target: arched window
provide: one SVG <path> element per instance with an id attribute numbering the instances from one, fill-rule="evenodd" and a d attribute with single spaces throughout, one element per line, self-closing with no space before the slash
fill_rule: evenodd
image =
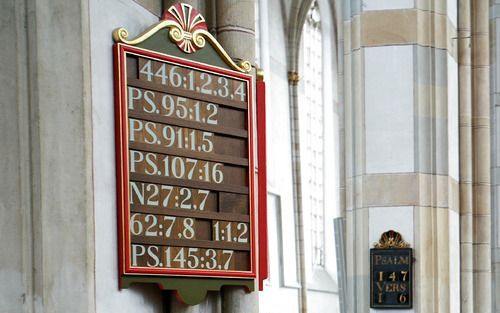
<path id="1" fill-rule="evenodd" d="M 299 122 L 302 147 L 301 156 L 303 203 L 305 218 L 309 221 L 305 231 L 310 231 L 311 253 L 311 261 L 314 266 L 325 266 L 325 253 L 324 196 L 324 112 L 323 85 L 323 66 L 321 22 L 319 8 L 317 1 L 313 1 L 304 24 L 301 43 L 301 61 L 302 65 L 301 90 L 301 96 L 299 100 L 300 112 Z"/>

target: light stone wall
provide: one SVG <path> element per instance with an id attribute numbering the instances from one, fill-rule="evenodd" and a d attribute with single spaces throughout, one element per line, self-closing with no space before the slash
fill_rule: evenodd
<path id="1" fill-rule="evenodd" d="M 269 224 L 269 231 L 272 235 L 277 231 L 282 238 L 281 249 L 270 256 L 282 254 L 282 258 L 276 266 L 276 260 L 271 260 L 271 281 L 264 286 L 264 291 L 260 293 L 260 312 L 338 312 L 338 297 L 336 287 L 335 244 L 333 240 L 332 217 L 340 215 L 338 193 L 338 173 L 338 159 L 328 158 L 327 172 L 329 189 L 327 197 L 325 217 L 327 266 L 325 270 L 313 270 L 309 256 L 311 250 L 308 244 L 308 234 L 307 217 L 302 225 L 298 227 L 296 202 L 301 201 L 292 185 L 292 163 L 297 162 L 300 155 L 296 153 L 299 148 L 291 140 L 291 136 L 298 136 L 298 129 L 294 129 L 291 124 L 295 122 L 292 115 L 293 105 L 301 106 L 300 100 L 295 104 L 289 103 L 297 99 L 298 92 L 292 81 L 287 81 L 287 73 L 294 71 L 291 62 L 298 62 L 298 53 L 299 41 L 294 40 L 293 32 L 300 32 L 302 20 L 297 16 L 307 11 L 310 1 L 295 1 L 284 3 L 277 1 L 259 1 L 260 11 L 266 11 L 270 16 L 266 19 L 260 16 L 260 32 L 267 32 L 268 39 L 260 35 L 266 43 L 260 44 L 262 50 L 257 52 L 263 65 L 266 79 L 268 112 L 268 190 L 280 201 L 281 219 L 277 230 L 274 225 Z M 340 110 L 337 105 L 337 79 L 336 54 L 331 52 L 335 47 L 336 42 L 335 37 L 336 30 L 331 15 L 331 9 L 326 1 L 320 1 L 322 18 L 326 23 L 322 24 L 324 40 L 325 68 L 327 73 L 325 81 L 325 114 L 330 115 L 324 118 L 329 126 L 325 131 L 330 131 L 327 152 L 337 151 L 339 143 L 335 138 L 338 133 L 338 114 Z M 302 278 L 298 273 L 296 244 L 298 231 L 304 231 L 305 272 L 307 271 L 307 282 L 299 283 Z M 302 69 L 296 68 L 300 78 Z M 303 290 L 297 289 L 302 285 Z"/>
<path id="2" fill-rule="evenodd" d="M 0 91 L 2 95 L 0 124 L 2 155 L 0 193 L 0 281 L 0 303 L 0 312 L 160 312 L 164 310 L 161 291 L 155 286 L 136 286 L 119 292 L 117 273 L 113 78 L 111 31 L 117 27 L 124 26 L 133 36 L 157 20 L 159 1 L 94 0 L 71 3 L 60 0 L 0 1 L 0 38 L 4 44 L 0 47 Z M 475 148 L 459 146 L 459 126 L 471 127 L 458 107 L 458 74 L 468 70 L 458 68 L 457 1 L 395 0 L 345 0 L 342 4 L 344 15 L 339 39 L 344 47 L 342 80 L 345 111 L 339 110 L 339 129 L 347 128 L 339 146 L 345 146 L 347 253 L 350 312 L 368 312 L 368 251 L 381 232 L 391 228 L 400 231 L 415 250 L 416 264 L 414 309 L 407 312 L 488 312 L 488 291 L 488 270 L 483 261 L 489 262 L 489 222 L 488 199 L 479 196 L 489 189 L 483 171 L 490 163 L 480 155 L 489 148 L 484 141 L 488 115 L 481 106 L 476 114 L 474 136 Z M 271 0 L 260 2 L 273 15 L 261 23 L 269 37 L 262 55 L 268 90 L 268 146 L 269 190 L 280 197 L 281 229 L 271 229 L 283 237 L 282 261 L 270 274 L 282 278 L 266 287 L 259 300 L 261 312 L 292 312 L 299 308 L 296 235 L 293 201 L 289 91 L 287 76 L 291 57 L 289 32 L 302 1 L 281 2 Z M 495 65 L 500 56 L 499 0 L 490 8 L 492 36 L 491 105 L 493 120 L 492 153 L 494 226 L 493 261 L 496 269 L 500 268 L 499 195 L 500 157 L 499 67 Z M 214 14 L 213 20 L 220 20 L 219 34 L 234 56 L 241 57 L 252 55 L 248 45 L 253 44 L 250 19 L 231 35 L 231 15 L 236 11 Z M 458 159 L 473 152 L 475 160 L 475 211 L 461 211 L 459 201 L 459 179 L 464 175 Z M 308 312 L 325 312 L 335 306 L 336 294 L 308 290 Z M 172 312 L 220 312 L 223 304 L 219 296 L 212 294 L 202 305 L 188 308 L 172 303 Z M 474 42 L 480 45 L 474 57 L 476 86 L 484 87 L 484 36 Z M 230 310 L 242 311 L 248 298 L 240 290 L 231 293 Z M 484 16 L 484 1 L 474 1 L 475 22 Z M 500 290 L 497 286 L 493 300 L 499 313 Z M 235 44 L 239 32 L 245 33 L 245 45 Z M 475 104 L 481 104 L 484 94 L 475 90 Z M 221 1 L 218 11 L 237 2 Z M 496 284 L 500 281 L 500 270 L 495 270 Z M 461 88 L 461 103 L 468 90 Z M 484 35 L 483 25 L 475 26 Z M 251 0 L 241 5 L 250 7 Z"/>
<path id="3" fill-rule="evenodd" d="M 275 194 L 269 193 L 268 198 L 268 222 L 269 234 L 269 277 L 264 284 L 264 290 L 259 293 L 259 306 L 260 312 L 294 312 L 298 311 L 299 301 L 296 281 L 292 286 L 287 278 L 288 274 L 282 265 L 287 262 L 284 258 L 284 251 L 289 245 L 288 235 L 283 232 L 282 214 L 283 210 L 281 198 Z"/>
<path id="4" fill-rule="evenodd" d="M 457 3 L 452 1 L 344 1 L 344 76 L 345 122 L 346 206 L 348 285 L 348 312 L 369 312 L 369 250 L 385 230 L 393 229 L 403 234 L 403 238 L 415 249 L 414 308 L 406 312 L 460 312 L 460 274 L 458 129 L 458 75 L 456 33 Z"/>
<path id="5" fill-rule="evenodd" d="M 163 12 L 163 5 L 161 0 L 133 0 L 145 8 L 153 14 L 159 17 L 161 17 L 161 16 Z"/>
<path id="6" fill-rule="evenodd" d="M 158 21 L 159 18 L 134 1 L 106 0 L 108 1 L 90 0 L 90 26 L 92 61 L 92 102 L 94 161 L 94 191 L 96 254 L 95 259 L 95 276 L 96 312 L 146 312 L 157 313 L 163 311 L 163 303 L 161 290 L 155 285 L 140 285 L 121 290 L 118 289 L 118 268 L 116 188 L 115 155 L 114 100 L 114 82 L 112 49 L 113 41 L 111 35 L 113 30 L 118 27 L 123 27 L 128 30 L 131 38 L 136 36 L 152 24 Z"/>
<path id="7" fill-rule="evenodd" d="M 497 62 L 500 58 L 500 1 L 492 1 L 490 8 L 490 38 L 491 42 L 490 47 L 490 78 L 491 82 L 490 93 L 491 123 L 492 131 L 491 140 L 492 184 L 492 259 L 493 281 L 493 299 L 492 304 L 493 308 L 492 312 L 500 312 L 500 67 Z"/>
<path id="8" fill-rule="evenodd" d="M 471 23 L 471 93 L 471 109 L 467 112 L 471 112 L 472 158 L 472 192 L 473 198 L 472 215 L 472 224 L 465 224 L 463 230 L 468 230 L 472 235 L 472 253 L 465 251 L 469 254 L 468 267 L 463 269 L 471 271 L 473 281 L 472 294 L 464 298 L 474 303 L 472 308 L 466 312 L 491 312 L 492 293 L 483 291 L 491 289 L 491 273 L 491 173 L 490 136 L 491 132 L 490 93 L 490 68 L 489 48 L 490 42 L 489 32 L 488 7 L 488 1 L 471 1 L 470 19 Z"/>
<path id="9" fill-rule="evenodd" d="M 414 8 L 414 0 L 363 0 L 361 5 L 363 11 L 384 10 L 408 9 Z"/>
<path id="10" fill-rule="evenodd" d="M 366 162 L 366 174 L 414 172 L 414 121 L 413 96 L 414 92 L 413 75 L 413 46 L 406 45 L 404 46 L 388 46 L 368 48 L 364 48 L 365 75 L 364 79 L 365 89 L 365 118 Z"/>
<path id="11" fill-rule="evenodd" d="M 296 236 L 293 200 L 292 169 L 290 130 L 290 112 L 288 98 L 286 35 L 284 29 L 286 17 L 282 15 L 283 9 L 279 1 L 259 1 L 259 12 L 265 11 L 269 13 L 267 20 L 260 16 L 259 30 L 261 39 L 265 39 L 262 33 L 267 31 L 268 41 L 259 45 L 259 52 L 266 82 L 267 126 L 267 162 L 268 192 L 272 193 L 279 203 L 268 202 L 269 213 L 279 206 L 280 214 L 274 225 L 268 225 L 269 236 L 277 235 L 277 240 L 281 240 L 278 251 L 270 252 L 270 257 L 277 256 L 278 260 L 270 259 L 270 264 L 276 264 L 276 267 L 270 267 L 271 282 L 264 284 L 264 291 L 259 293 L 259 312 L 298 312 L 299 304 L 298 279 L 295 236 Z M 268 221 L 275 220 L 271 216 Z"/>
<path id="12" fill-rule="evenodd" d="M 27 86 L 27 70 L 26 33 L 22 28 L 26 20 L 22 13 L 25 9 L 25 5 L 13 0 L 0 2 L 0 26 L 0 41 L 5 44 L 0 45 L 0 93 L 2 97 L 0 101 L 0 132 L 5 135 L 0 136 L 0 145 L 2 153 L 0 160 L 0 210 L 0 283 L 0 312 L 22 313 L 29 308 L 25 301 L 33 305 L 33 296 L 30 291 L 31 285 L 29 281 L 33 279 L 32 272 L 28 269 L 31 265 L 31 238 L 28 221 L 30 220 L 31 210 L 29 203 L 30 199 L 29 172 L 29 126 Z"/>
<path id="13" fill-rule="evenodd" d="M 86 1 L 27 1 L 3 1 L 0 5 L 0 38 L 2 42 L 0 68 L 2 114 L 0 120 L 2 134 L 0 166 L 2 175 L 0 193 L 0 282 L 0 312 L 95 312 L 94 283 L 94 236 L 93 211 L 90 76 L 90 63 L 88 9 Z"/>
<path id="14" fill-rule="evenodd" d="M 293 204 L 293 195 L 291 161 L 290 122 L 289 118 L 290 114 L 288 99 L 288 90 L 285 34 L 283 28 L 283 18 L 279 13 L 273 18 L 268 20 L 265 25 L 267 29 L 274 29 L 275 31 L 269 33 L 269 40 L 270 46 L 264 48 L 269 51 L 268 67 L 264 69 L 267 91 L 266 95 L 267 111 L 267 147 L 268 187 L 269 191 L 281 197 L 283 235 L 286 239 L 286 246 L 283 250 L 283 257 L 287 262 L 283 262 L 284 284 L 290 286 L 296 286 L 297 282 L 295 234 L 295 228 Z M 268 10 L 272 12 L 281 12 L 280 3 L 270 0 Z"/>

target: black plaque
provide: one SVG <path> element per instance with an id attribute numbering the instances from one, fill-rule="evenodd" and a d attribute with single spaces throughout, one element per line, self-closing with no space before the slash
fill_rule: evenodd
<path id="1" fill-rule="evenodd" d="M 375 248 L 370 250 L 370 307 L 378 309 L 407 309 L 412 308 L 412 295 L 413 283 L 412 285 L 413 274 L 412 263 L 413 257 L 411 248 L 394 248 Z"/>

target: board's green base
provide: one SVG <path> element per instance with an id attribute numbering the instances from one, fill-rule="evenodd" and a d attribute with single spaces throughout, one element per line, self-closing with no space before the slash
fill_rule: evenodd
<path id="1" fill-rule="evenodd" d="M 252 279 L 230 279 L 208 278 L 181 278 L 161 277 L 139 276 L 122 276 L 120 288 L 129 288 L 132 284 L 139 283 L 157 284 L 162 290 L 171 290 L 176 291 L 178 298 L 186 304 L 191 305 L 198 304 L 204 300 L 208 291 L 219 291 L 224 286 L 243 286 L 248 292 L 255 291 L 255 281 Z"/>

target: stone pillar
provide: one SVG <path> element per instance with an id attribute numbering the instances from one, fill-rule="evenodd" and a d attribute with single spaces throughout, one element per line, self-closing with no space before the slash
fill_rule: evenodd
<path id="1" fill-rule="evenodd" d="M 472 130 L 471 65 L 471 5 L 470 0 L 461 0 L 459 5 L 458 20 L 459 27 L 458 32 L 459 79 L 460 92 L 459 96 L 460 102 L 459 106 L 460 136 L 460 221 L 461 273 L 461 313 L 473 313 L 474 296 L 473 285 L 473 265 L 474 261 L 472 248 L 473 236 L 473 218 L 472 214 L 473 208 L 472 183 L 473 179 L 472 152 Z"/>
<path id="2" fill-rule="evenodd" d="M 175 296 L 171 297 L 170 305 L 170 309 L 169 313 L 203 313 L 207 312 L 208 313 L 212 313 L 212 311 L 203 311 L 202 309 L 202 305 L 187 305 L 182 303 L 177 300 Z M 206 301 L 203 302 L 206 303 Z"/>
<path id="3" fill-rule="evenodd" d="M 490 108 L 489 64 L 490 66 L 489 49 L 490 42 L 489 33 L 489 1 L 478 1 L 460 0 L 459 15 L 460 97 L 460 140 L 461 176 L 460 180 L 461 190 L 460 200 L 461 216 L 461 312 L 467 313 L 476 312 L 492 312 L 492 295 L 490 289 L 492 276 L 491 269 L 491 188 L 490 167 L 496 173 L 498 154 L 493 152 L 493 165 L 490 159 L 490 111 L 496 115 L 496 84 L 493 88 L 493 107 Z M 494 186 L 492 194 L 495 200 L 498 196 L 498 188 Z M 492 141 L 494 145 L 498 145 L 496 134 Z M 495 82 L 498 76 L 495 70 L 492 76 Z M 492 9 L 494 20 L 497 11 Z M 494 45 L 494 53 L 499 53 Z M 493 261 L 495 265 L 497 259 L 495 255 Z M 495 131 L 497 126 L 493 123 Z"/>
<path id="4" fill-rule="evenodd" d="M 344 36 L 344 96 L 345 120 L 344 125 L 345 129 L 345 202 L 346 236 L 347 292 L 345 307 L 348 313 L 368 312 L 369 300 L 368 263 L 368 251 L 369 247 L 368 236 L 368 210 L 362 206 L 356 194 L 362 191 L 360 181 L 357 177 L 361 178 L 362 170 L 362 161 L 364 153 L 364 147 L 362 143 L 362 133 L 363 115 L 361 99 L 365 98 L 362 86 L 362 60 L 359 42 L 360 35 L 359 22 L 360 7 L 349 1 L 341 1 L 344 9 L 343 24 Z"/>
<path id="5" fill-rule="evenodd" d="M 472 105 L 473 177 L 473 245 L 474 264 L 473 273 L 474 299 L 474 312 L 481 313 L 491 312 L 492 296 L 488 291 L 491 287 L 491 185 L 490 172 L 491 168 L 490 153 L 490 141 L 489 68 L 489 0 L 471 1 L 472 7 L 472 13 L 471 18 L 472 26 Z"/>
<path id="6" fill-rule="evenodd" d="M 492 241 L 493 289 L 493 312 L 500 312 L 500 200 L 500 152 L 500 117 L 500 77 L 498 61 L 500 58 L 500 50 L 497 45 L 500 41 L 500 32 L 498 28 L 500 25 L 500 0 L 495 0 L 490 2 L 490 39 L 492 43 L 492 48 L 490 58 L 491 87 L 490 92 L 492 144 L 491 148 L 492 152 L 492 178 L 491 176 L 492 184 Z"/>
<path id="7" fill-rule="evenodd" d="M 92 138 L 90 60 L 90 45 L 88 1 L 43 0 L 33 1 L 28 1 L 28 39 L 30 86 L 30 112 L 31 170 L 33 226 L 35 311 L 54 312 L 91 312 L 95 311 L 94 286 L 94 231 L 92 166 Z"/>
<path id="8" fill-rule="evenodd" d="M 257 290 L 251 293 L 247 293 L 243 288 L 239 287 L 224 287 L 223 291 L 222 300 L 222 313 L 259 313 L 259 300 Z"/>
<path id="9" fill-rule="evenodd" d="M 178 301 L 175 297 L 171 297 L 170 302 L 170 309 L 169 313 L 222 313 L 221 304 L 221 298 L 218 292 L 208 292 L 207 297 L 201 304 L 192 306 L 184 304 Z"/>
<path id="10" fill-rule="evenodd" d="M 186 305 L 178 301 L 176 297 L 172 293 L 170 296 L 170 313 L 221 313 L 221 306 L 220 304 L 221 298 L 219 294 L 213 294 L 209 296 L 201 303 L 197 305 Z M 206 3 L 212 1 L 190 0 L 184 0 L 180 1 L 176 0 L 163 0 L 163 11 L 167 10 L 171 6 L 179 2 L 185 3 L 190 5 L 201 13 L 205 18 L 208 26 L 210 27 L 211 23 L 211 20 L 210 16 L 207 16 L 207 11 L 212 12 L 206 8 L 211 7 L 211 3 Z"/>
<path id="11" fill-rule="evenodd" d="M 301 146 L 299 122 L 299 82 L 300 78 L 299 67 L 300 44 L 303 26 L 308 12 L 311 6 L 312 0 L 307 1 L 294 1 L 291 5 L 291 11 L 287 28 L 287 55 L 289 100 L 290 106 L 290 125 L 293 187 L 293 199 L 295 223 L 295 237 L 297 253 L 296 259 L 298 276 L 298 281 L 300 285 L 298 302 L 299 304 L 299 313 L 308 313 L 308 278 L 306 266 L 305 243 L 304 216 L 303 202 L 301 156 Z"/>
<path id="12" fill-rule="evenodd" d="M 194 0 L 181 1 L 191 5 L 203 14 L 211 31 L 215 24 L 216 35 L 218 40 L 231 57 L 236 60 L 249 60 L 253 65 L 255 58 L 255 4 L 253 0 L 248 0 L 242 1 L 230 0 L 204 1 Z M 222 312 L 227 313 L 253 313 L 258 312 L 258 292 L 246 293 L 242 287 L 224 287 L 222 293 Z M 220 300 L 217 295 L 213 295 L 199 305 L 191 306 L 187 306 L 180 303 L 173 296 L 171 299 L 171 313 L 192 313 L 219 312 L 221 308 L 213 305 Z M 163 0 L 164 9 L 168 9 L 173 4 L 179 1 Z"/>
<path id="13" fill-rule="evenodd" d="M 300 153 L 301 149 L 299 131 L 298 83 L 300 78 L 297 70 L 298 66 L 297 61 L 289 62 L 290 71 L 288 73 L 290 112 L 291 138 L 292 153 L 292 169 L 293 185 L 295 220 L 295 227 L 297 254 L 297 269 L 300 287 L 299 301 L 299 309 L 301 313 L 308 313 L 307 296 L 307 274 L 305 257 L 304 228 L 304 217 L 303 210 L 301 172 L 302 174 Z M 296 50 L 298 52 L 298 44 Z"/>
<path id="14" fill-rule="evenodd" d="M 87 1 L 42 0 L 8 1 L 0 3 L 2 51 L 0 78 L 0 90 L 2 95 L 1 142 L 4 149 L 0 161 L 2 180 L 0 191 L 0 279 L 0 312 L 95 312 L 94 273 L 94 230 L 92 168 L 92 131 L 90 85 L 90 69 L 89 14 Z"/>
<path id="15" fill-rule="evenodd" d="M 0 182 L 0 259 L 0 296 L 0 312 L 32 312 L 33 300 L 33 289 L 32 254 L 31 243 L 32 239 L 30 195 L 31 191 L 30 176 L 29 130 L 28 75 L 26 38 L 27 34 L 24 26 L 26 22 L 26 4 L 22 1 L 9 0 L 0 2 L 0 38 L 2 44 L 0 48 L 0 92 L 2 99 L 0 103 L 0 144 L 2 148 L 2 156 L 0 160 L 0 171 L 2 175 Z"/>
<path id="16" fill-rule="evenodd" d="M 414 250 L 414 308 L 408 312 L 460 312 L 459 280 L 460 248 L 459 224 L 458 101 L 457 22 L 457 3 L 441 1 L 363 1 L 363 6 L 358 2 L 345 0 L 344 5 L 344 69 L 346 203 L 346 232 L 348 289 L 347 312 L 369 312 L 370 291 L 369 276 L 369 250 L 384 231 L 391 229 L 400 232 Z"/>
<path id="17" fill-rule="evenodd" d="M 249 61 L 253 64 L 255 60 L 255 0 L 216 0 L 216 25 L 217 38 L 220 43 L 232 58 L 238 60 L 245 60 Z M 242 287 L 224 287 L 222 294 L 222 312 L 227 313 L 254 313 L 258 312 L 258 292 L 246 293 Z"/>
<path id="18" fill-rule="evenodd" d="M 230 56 L 234 59 L 249 60 L 253 65 L 255 57 L 255 0 L 216 0 L 217 38 L 220 43 L 226 50 Z"/>

